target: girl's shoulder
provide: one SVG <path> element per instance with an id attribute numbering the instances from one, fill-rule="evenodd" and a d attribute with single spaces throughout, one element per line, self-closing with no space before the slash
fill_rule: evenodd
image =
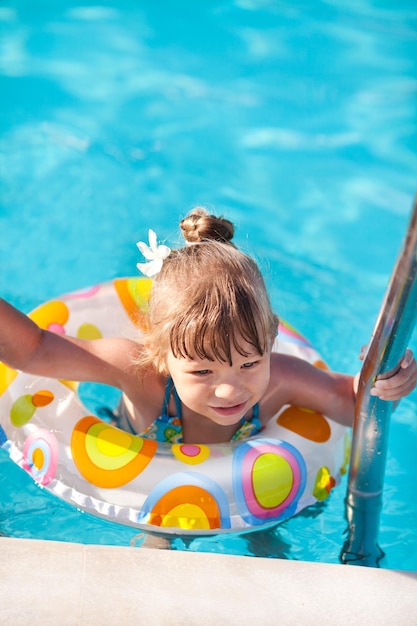
<path id="1" fill-rule="evenodd" d="M 271 354 L 271 384 L 274 386 L 284 387 L 289 390 L 289 395 L 302 392 L 302 395 L 311 391 L 312 388 L 319 387 L 324 387 L 333 384 L 334 373 L 329 370 L 318 367 L 302 358 L 292 355 L 277 353 Z M 289 398 L 290 401 L 295 399 Z"/>
<path id="2" fill-rule="evenodd" d="M 153 369 L 148 367 L 144 369 L 138 368 L 126 373 L 120 386 L 123 392 L 124 402 L 127 408 L 129 415 L 129 419 L 135 431 L 139 433 L 150 426 L 161 414 L 164 404 L 166 388 L 166 377 L 162 376 Z"/>
<path id="3" fill-rule="evenodd" d="M 286 381 L 291 379 L 300 372 L 310 368 L 310 364 L 296 356 L 283 353 L 273 352 L 271 355 L 271 363 L 270 368 L 271 380 L 276 384 L 281 384 Z"/>
<path id="4" fill-rule="evenodd" d="M 295 356 L 281 353 L 271 353 L 270 378 L 268 387 L 261 401 L 261 412 L 264 418 L 272 418 L 285 404 L 292 404 L 303 406 L 309 401 L 314 389 L 316 394 L 322 385 L 320 378 L 321 374 L 315 367 L 306 361 Z"/>

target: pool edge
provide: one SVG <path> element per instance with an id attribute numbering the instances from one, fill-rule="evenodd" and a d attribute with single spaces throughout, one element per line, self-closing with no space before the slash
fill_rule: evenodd
<path id="1" fill-rule="evenodd" d="M 414 625 L 417 612 L 417 573 L 307 562 L 154 549 L 74 544 L 26 539 L 0 538 L 0 549 L 3 567 L 0 576 L 1 607 L 0 622 L 18 625 L 67 625 L 144 624 L 151 625 L 180 624 L 206 626 L 245 623 L 277 624 L 277 618 L 284 624 L 351 624 L 356 619 L 360 623 Z"/>

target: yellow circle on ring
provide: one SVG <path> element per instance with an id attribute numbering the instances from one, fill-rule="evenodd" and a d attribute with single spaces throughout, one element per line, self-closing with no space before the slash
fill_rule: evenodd
<path id="1" fill-rule="evenodd" d="M 155 504 L 150 512 L 148 523 L 152 525 L 160 526 L 165 528 L 178 526 L 184 529 L 212 529 L 221 528 L 221 515 L 218 503 L 211 493 L 201 487 L 193 485 L 181 485 L 170 490 L 163 495 Z"/>
<path id="2" fill-rule="evenodd" d="M 171 527 L 180 528 L 184 530 L 210 530 L 210 525 L 207 516 L 202 508 L 196 504 L 190 503 L 179 504 L 166 513 L 162 521 L 161 526 L 163 528 L 169 528 Z"/>
<path id="3" fill-rule="evenodd" d="M 291 467 L 287 460 L 276 454 L 270 453 L 266 453 L 258 456 L 253 465 L 252 473 L 253 489 L 254 494 L 259 505 L 266 509 L 270 508 L 274 508 L 284 502 L 290 493 L 293 485 L 293 472 Z"/>
<path id="4" fill-rule="evenodd" d="M 91 460 L 100 468 L 110 470 L 118 469 L 124 466 L 140 453 L 143 443 L 143 439 L 133 437 L 129 434 L 111 427 L 101 422 L 90 427 L 86 435 L 85 445 L 86 451 Z"/>
<path id="5" fill-rule="evenodd" d="M 116 488 L 126 484 L 131 481 L 146 468 L 156 453 L 158 445 L 155 441 L 132 436 L 104 423 L 94 416 L 85 416 L 74 427 L 71 438 L 71 449 L 73 460 L 80 474 L 89 482 L 99 487 L 110 488 Z"/>

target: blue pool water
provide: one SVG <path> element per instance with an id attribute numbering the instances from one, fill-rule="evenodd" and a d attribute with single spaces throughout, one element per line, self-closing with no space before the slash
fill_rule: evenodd
<path id="1" fill-rule="evenodd" d="M 309 337 L 334 369 L 355 373 L 360 346 L 369 340 L 390 273 L 404 235 L 416 188 L 416 130 L 417 10 L 413 1 L 351 0 L 288 3 L 269 0 L 214 0 L 209 2 L 108 0 L 100 2 L 7 0 L 0 6 L 0 173 L 0 294 L 25 311 L 53 296 L 117 276 L 133 274 L 137 260 L 136 240 L 146 238 L 149 226 L 172 245 L 179 242 L 177 222 L 195 204 L 202 203 L 233 220 L 237 226 L 236 242 L 256 257 L 264 271 L 276 310 Z M 12 536 L 122 545 L 142 544 L 135 531 L 79 513 L 39 488 L 0 452 L 0 532 Z M 173 548 L 332 562 L 338 562 L 346 531 L 344 515 L 345 480 L 329 500 L 272 529 L 250 535 L 172 541 Z M 402 402 L 392 419 L 379 543 L 387 554 L 381 566 L 417 571 L 417 502 L 416 497 L 417 393 Z"/>

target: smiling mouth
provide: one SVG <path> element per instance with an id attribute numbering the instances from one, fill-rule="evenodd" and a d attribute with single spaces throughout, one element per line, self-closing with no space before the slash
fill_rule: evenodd
<path id="1" fill-rule="evenodd" d="M 239 413 L 243 414 L 245 410 L 247 403 L 246 401 L 239 404 L 226 407 L 222 407 L 212 406 L 211 408 L 220 415 L 225 416 L 230 416 Z"/>

